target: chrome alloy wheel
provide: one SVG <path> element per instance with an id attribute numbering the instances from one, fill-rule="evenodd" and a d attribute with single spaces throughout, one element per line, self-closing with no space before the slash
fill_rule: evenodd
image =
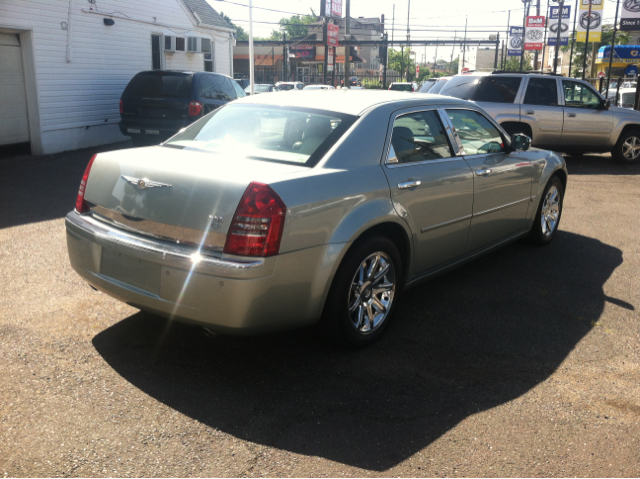
<path id="1" fill-rule="evenodd" d="M 542 232 L 545 237 L 551 236 L 555 230 L 557 226 L 560 214 L 560 196 L 559 191 L 556 186 L 552 186 L 547 193 L 544 200 L 541 212 L 541 224 Z"/>
<path id="2" fill-rule="evenodd" d="M 634 161 L 640 157 L 640 138 L 633 136 L 629 136 L 624 142 L 622 146 L 622 152 L 625 159 Z"/>
<path id="3" fill-rule="evenodd" d="M 380 327 L 388 315 L 392 304 L 396 287 L 395 269 L 388 255 L 380 251 L 371 254 L 362 262 L 352 280 L 348 301 L 349 315 L 353 327 L 360 333 L 370 333 Z"/>

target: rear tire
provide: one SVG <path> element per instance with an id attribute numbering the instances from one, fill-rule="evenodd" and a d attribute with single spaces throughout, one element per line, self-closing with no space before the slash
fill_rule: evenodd
<path id="1" fill-rule="evenodd" d="M 384 332 L 393 318 L 398 300 L 403 284 L 403 269 L 400 255 L 396 246 L 389 238 L 381 236 L 368 239 L 349 252 L 339 267 L 330 289 L 319 326 L 323 334 L 331 341 L 357 348 L 367 346 L 376 341 Z"/>
<path id="2" fill-rule="evenodd" d="M 547 245 L 553 240 L 558 230 L 562 212 L 563 205 L 564 191 L 562 183 L 558 176 L 553 175 L 547 184 L 541 198 L 531 231 L 528 238 L 535 244 L 540 245 Z"/>
<path id="3" fill-rule="evenodd" d="M 625 164 L 640 164 L 640 129 L 633 129 L 625 132 L 621 135 L 611 155 L 617 160 Z"/>

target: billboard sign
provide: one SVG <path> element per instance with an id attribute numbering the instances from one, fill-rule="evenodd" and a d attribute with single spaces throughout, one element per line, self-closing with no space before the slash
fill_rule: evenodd
<path id="1" fill-rule="evenodd" d="M 603 0 L 580 0 L 580 8 L 577 14 L 577 42 L 587 42 L 586 31 L 589 27 L 589 37 L 588 42 L 601 42 L 601 33 L 603 21 L 602 15 L 603 11 Z M 588 12 L 591 5 L 591 13 Z"/>
<path id="2" fill-rule="evenodd" d="M 290 52 L 291 50 L 290 58 L 300 59 L 305 60 L 315 60 L 316 51 L 315 50 L 315 46 L 311 44 L 296 44 L 290 46 Z"/>
<path id="3" fill-rule="evenodd" d="M 330 46 L 338 46 L 339 36 L 339 26 L 328 22 L 327 27 L 327 44 Z"/>
<path id="4" fill-rule="evenodd" d="M 526 24 L 524 43 L 524 50 L 529 51 L 542 51 L 543 47 L 543 41 L 545 29 L 545 16 L 528 16 L 526 19 Z"/>
<path id="5" fill-rule="evenodd" d="M 521 56 L 523 47 L 523 28 L 519 27 L 511 26 L 509 30 L 508 43 L 508 56 Z"/>
<path id="6" fill-rule="evenodd" d="M 622 6 L 621 17 L 620 30 L 629 31 L 640 30 L 640 0 L 625 0 Z"/>
<path id="7" fill-rule="evenodd" d="M 561 46 L 567 46 L 569 43 L 570 23 L 571 11 L 571 6 L 564 6 L 563 8 L 561 22 L 558 21 L 558 16 L 559 6 L 552 6 L 550 9 L 549 26 L 548 41 L 548 45 L 552 46 L 556 46 L 558 29 L 560 29 L 560 36 Z"/>
<path id="8" fill-rule="evenodd" d="M 342 0 L 325 0 L 325 16 L 330 17 L 335 17 L 342 18 Z"/>

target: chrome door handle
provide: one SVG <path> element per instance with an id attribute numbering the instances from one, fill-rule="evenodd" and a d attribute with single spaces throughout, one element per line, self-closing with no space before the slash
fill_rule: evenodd
<path id="1" fill-rule="evenodd" d="M 574 113 L 568 113 L 567 116 L 572 118 L 576 117 L 576 114 Z"/>
<path id="2" fill-rule="evenodd" d="M 400 183 L 398 184 L 398 188 L 401 189 L 407 189 L 419 186 L 421 185 L 421 181 L 407 181 L 409 182 Z"/>
<path id="3" fill-rule="evenodd" d="M 493 170 L 484 168 L 475 172 L 477 176 L 483 176 L 483 177 L 487 176 L 493 172 L 491 171 Z"/>
<path id="4" fill-rule="evenodd" d="M 533 115 L 535 112 L 532 110 L 527 110 L 526 109 L 525 114 L 529 115 Z"/>

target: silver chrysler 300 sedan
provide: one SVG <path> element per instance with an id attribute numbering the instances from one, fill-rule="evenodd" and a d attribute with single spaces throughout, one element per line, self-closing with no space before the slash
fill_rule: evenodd
<path id="1" fill-rule="evenodd" d="M 318 323 L 324 330 L 357 347 L 374 341 L 389 325 L 402 290 L 526 234 L 539 244 L 550 243 L 558 229 L 568 173 L 562 156 L 549 151 L 529 150 L 529 138 L 519 134 L 511 138 L 474 103 L 435 95 L 409 95 L 400 91 L 297 91 L 289 95 L 258 95 L 238 100 L 208 115 L 159 146 L 102 153 L 92 158 L 82 180 L 75 209 L 66 216 L 68 250 L 73 268 L 94 287 L 133 306 L 166 317 L 228 332 L 253 331 Z"/>

